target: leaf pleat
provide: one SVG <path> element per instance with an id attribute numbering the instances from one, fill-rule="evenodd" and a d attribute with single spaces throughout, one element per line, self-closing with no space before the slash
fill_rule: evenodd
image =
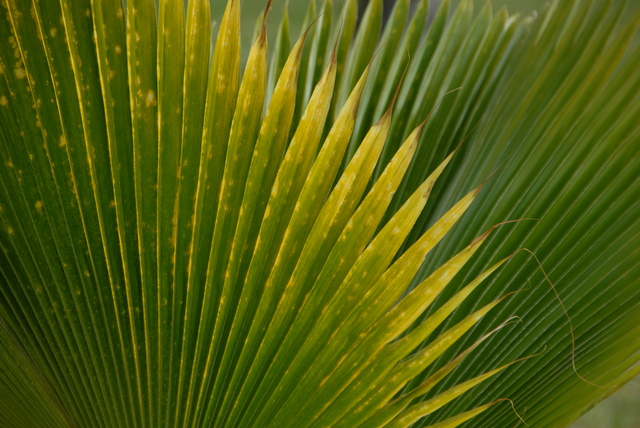
<path id="1" fill-rule="evenodd" d="M 179 158 L 180 164 L 175 171 L 176 175 L 189 175 L 191 179 L 195 177 L 196 167 L 200 167 L 195 201 L 194 216 L 189 219 L 187 226 L 193 229 L 188 256 L 185 308 L 184 316 L 186 320 L 182 334 L 182 348 L 180 353 L 179 380 L 177 394 L 174 403 L 168 406 L 175 415 L 168 414 L 167 422 L 174 420 L 173 424 L 185 423 L 187 411 L 182 409 L 190 393 L 189 386 L 194 386 L 192 382 L 184 385 L 196 371 L 197 361 L 194 355 L 196 330 L 200 327 L 195 321 L 198 319 L 203 291 L 200 285 L 204 277 L 209 247 L 206 242 L 201 244 L 199 238 L 201 233 L 206 239 L 211 230 L 200 226 L 201 222 L 208 225 L 207 216 L 198 212 L 207 201 L 201 194 L 202 188 L 207 182 L 202 172 L 207 166 L 206 161 L 202 160 L 198 163 L 193 157 L 202 157 L 211 146 L 222 145 L 213 139 L 209 146 L 203 131 L 206 107 L 211 93 L 203 91 L 201 82 L 206 81 L 209 70 L 209 61 L 211 30 L 210 3 L 202 0 L 190 0 L 187 5 L 184 44 L 184 66 L 182 102 L 182 126 L 181 130 L 182 154 Z M 179 196 L 193 198 L 193 193 L 187 193 L 191 184 L 187 181 Z M 223 139 L 228 124 L 223 117 L 220 132 Z M 184 271 L 180 272 L 176 265 L 176 276 L 184 275 Z M 237 77 L 231 72 L 230 80 Z M 176 261 L 179 249 L 176 248 Z M 191 200 L 182 201 L 193 204 Z M 202 153 L 196 153 L 199 148 Z"/>
<path id="2" fill-rule="evenodd" d="M 158 3 L 158 51 L 157 58 L 158 68 L 158 196 L 157 211 L 158 293 L 159 323 L 158 336 L 160 340 L 158 368 L 158 406 L 162 409 L 169 409 L 167 390 L 171 389 L 172 351 L 172 319 L 175 271 L 176 233 L 181 178 L 179 174 L 183 141 L 182 135 L 183 123 L 183 90 L 185 59 L 185 22 L 181 18 L 185 13 L 183 0 L 163 0 Z"/>

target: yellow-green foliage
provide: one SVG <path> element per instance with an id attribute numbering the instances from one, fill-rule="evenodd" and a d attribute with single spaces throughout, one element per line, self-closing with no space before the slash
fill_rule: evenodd
<path id="1" fill-rule="evenodd" d="M 398 0 L 384 24 L 382 0 L 373 0 L 360 12 L 357 0 L 310 2 L 301 37 L 291 41 L 290 17 L 285 13 L 271 50 L 267 30 L 271 1 L 265 3 L 247 59 L 241 57 L 241 0 L 229 0 L 223 16 L 212 16 L 210 0 L 0 0 L 0 427 L 456 427 L 565 426 L 640 371 L 640 238 L 640 50 L 629 47 L 640 21 L 616 1 L 554 0 L 537 15 L 521 17 L 486 5 L 474 13 L 472 0 L 443 1 L 432 18 L 428 1 Z"/>

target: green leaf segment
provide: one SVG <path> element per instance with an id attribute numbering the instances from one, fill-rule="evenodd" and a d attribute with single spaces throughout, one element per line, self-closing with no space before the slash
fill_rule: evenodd
<path id="1" fill-rule="evenodd" d="M 0 427 L 457 427 L 564 426 L 640 372 L 640 73 L 640 52 L 633 42 L 640 16 L 625 13 L 626 4 L 614 1 L 552 1 L 540 14 L 522 17 L 486 5 L 474 14 L 472 1 L 443 2 L 431 18 L 428 1 L 398 0 L 383 24 L 383 0 L 373 0 L 360 12 L 357 0 L 310 2 L 301 37 L 292 43 L 286 10 L 271 53 L 266 28 L 271 0 L 256 27 L 255 41 L 245 61 L 240 50 L 241 0 L 228 0 L 223 17 L 212 17 L 208 0 L 0 0 Z"/>

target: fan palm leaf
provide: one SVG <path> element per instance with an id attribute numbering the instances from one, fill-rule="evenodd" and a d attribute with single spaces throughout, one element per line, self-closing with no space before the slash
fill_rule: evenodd
<path id="1" fill-rule="evenodd" d="M 288 14 L 284 13 L 272 53 L 268 47 L 269 1 L 256 26 L 254 42 L 245 60 L 241 51 L 241 0 L 229 0 L 218 25 L 213 23 L 210 0 L 1 0 L 0 19 L 0 424 L 4 426 L 279 426 L 456 427 L 565 426 L 640 372 L 640 155 L 640 50 L 632 44 L 640 16 L 626 14 L 626 4 L 610 1 L 551 1 L 540 14 L 522 17 L 485 5 L 476 13 L 470 0 L 454 5 L 445 0 L 429 19 L 429 1 L 398 0 L 384 25 L 382 0 L 373 0 L 360 12 L 357 0 L 310 2 L 301 36 L 292 42 Z"/>

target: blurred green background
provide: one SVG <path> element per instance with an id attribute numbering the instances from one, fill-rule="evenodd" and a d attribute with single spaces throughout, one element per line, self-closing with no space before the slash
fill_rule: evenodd
<path id="1" fill-rule="evenodd" d="M 640 377 L 625 386 L 608 398 L 597 405 L 573 424 L 569 428 L 640 428 Z M 282 18 L 286 2 L 288 7 L 292 39 L 300 34 L 302 24 L 309 0 L 274 0 L 268 23 L 269 42 L 273 45 L 276 35 L 278 26 Z M 256 23 L 268 0 L 242 0 L 242 35 L 243 51 L 246 57 L 252 41 L 252 35 Z M 541 9 L 548 0 L 491 0 L 495 11 L 504 5 L 510 13 L 528 14 Z M 222 15 L 227 0 L 212 0 L 212 15 L 217 22 Z M 629 15 L 640 10 L 640 0 L 629 0 Z M 385 11 L 390 10 L 395 0 L 385 0 Z M 436 10 L 439 0 L 431 0 L 431 9 Z M 476 7 L 482 6 L 486 0 L 474 0 Z M 635 39 L 636 46 L 640 45 L 640 32 Z M 363 10 L 368 0 L 359 0 Z M 451 4 L 455 7 L 461 0 L 453 0 Z M 334 0 L 334 8 L 340 4 L 340 0 Z M 316 0 L 317 4 L 321 5 L 323 0 Z M 625 0 L 612 0 L 619 3 Z M 637 71 L 640 72 L 640 64 Z"/>

